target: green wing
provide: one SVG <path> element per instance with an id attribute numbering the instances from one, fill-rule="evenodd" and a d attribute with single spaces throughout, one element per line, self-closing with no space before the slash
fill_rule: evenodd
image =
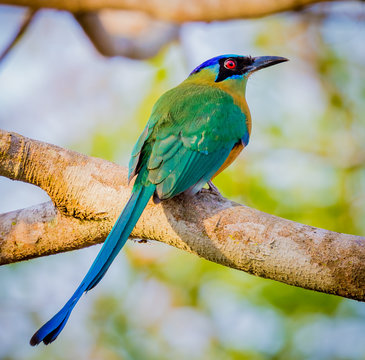
<path id="1" fill-rule="evenodd" d="M 230 95 L 216 88 L 182 83 L 182 84 L 163 95 L 156 104 L 152 112 L 151 118 L 133 150 L 130 166 L 130 173 L 132 177 L 145 166 L 148 173 L 148 181 L 156 185 L 157 196 L 161 199 L 167 199 L 185 191 L 195 194 L 215 174 L 227 158 L 234 145 L 247 135 L 245 116 L 239 107 L 235 105 Z"/>
<path id="2" fill-rule="evenodd" d="M 152 183 L 156 185 L 156 192 L 160 200 L 167 199 L 187 190 L 198 183 L 202 183 L 199 189 L 210 179 L 223 163 L 228 156 L 232 147 L 228 146 L 213 152 L 201 152 L 193 150 L 185 146 L 180 136 L 169 135 L 168 141 L 173 143 L 170 148 L 165 148 L 161 146 L 161 142 L 156 142 L 153 147 L 151 155 L 147 164 L 148 174 L 148 180 Z M 192 193 L 197 192 L 191 189 Z"/>
<path id="3" fill-rule="evenodd" d="M 132 151 L 131 158 L 129 164 L 128 182 L 130 182 L 133 177 L 138 174 L 141 168 L 143 162 L 140 160 L 142 151 L 144 147 L 146 141 L 150 136 L 159 117 L 151 117 L 143 131 L 137 141 Z"/>

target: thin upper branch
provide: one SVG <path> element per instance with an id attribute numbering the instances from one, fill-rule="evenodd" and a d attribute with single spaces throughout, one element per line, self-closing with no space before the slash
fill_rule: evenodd
<path id="1" fill-rule="evenodd" d="M 217 0 L 213 1 L 209 0 L 176 0 L 172 1 L 160 0 L 81 0 L 77 1 L 53 0 L 0 0 L 0 3 L 14 5 L 41 8 L 52 8 L 70 11 L 74 13 L 93 11 L 98 11 L 102 9 L 114 9 L 135 10 L 144 12 L 156 18 L 162 20 L 182 23 L 188 21 L 209 21 L 242 18 L 255 18 L 267 15 L 290 10 L 297 10 L 309 5 L 325 1 L 329 2 L 335 0 Z"/>
<path id="2" fill-rule="evenodd" d="M 143 32 L 137 36 L 127 36 L 124 34 L 113 34 L 107 31 L 99 14 L 95 12 L 84 12 L 74 14 L 75 18 L 81 26 L 85 33 L 98 51 L 102 55 L 110 57 L 118 56 L 122 56 L 134 59 L 147 59 L 156 55 L 161 49 L 165 45 L 178 38 L 179 32 L 179 28 L 177 25 L 154 20 L 153 21 L 140 14 L 147 23 Z M 118 13 L 119 21 L 122 22 L 130 15 L 129 12 Z"/>
<path id="3" fill-rule="evenodd" d="M 158 240 L 226 266 L 301 287 L 365 301 L 365 238 L 357 236 L 338 233 L 308 226 L 267 214 L 207 193 L 203 193 L 189 199 L 179 197 L 158 205 L 148 205 L 132 234 L 133 237 Z M 130 189 L 127 185 L 126 169 L 110 162 L 87 156 L 52 145 L 29 139 L 17 134 L 0 130 L 0 175 L 37 185 L 46 191 L 53 201 L 30 208 L 0 215 L 0 265 L 88 246 L 103 241 L 112 227 L 114 221 L 123 208 L 130 194 Z"/>
<path id="4" fill-rule="evenodd" d="M 18 30 L 7 46 L 5 48 L 0 54 L 0 63 L 3 61 L 13 48 L 19 41 L 25 33 L 29 27 L 29 26 L 33 20 L 38 10 L 39 9 L 27 9 L 25 13 L 24 18 Z"/>

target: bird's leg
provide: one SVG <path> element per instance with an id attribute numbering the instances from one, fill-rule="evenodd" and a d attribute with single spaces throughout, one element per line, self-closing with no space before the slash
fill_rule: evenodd
<path id="1" fill-rule="evenodd" d="M 217 195 L 222 196 L 219 190 L 213 183 L 210 179 L 207 184 L 209 188 L 209 190 L 213 193 Z"/>
<path id="2" fill-rule="evenodd" d="M 222 197 L 222 195 L 218 189 L 212 182 L 210 179 L 207 183 L 207 184 L 209 188 L 210 189 L 201 189 L 204 190 L 209 191 L 209 192 L 218 196 Z"/>

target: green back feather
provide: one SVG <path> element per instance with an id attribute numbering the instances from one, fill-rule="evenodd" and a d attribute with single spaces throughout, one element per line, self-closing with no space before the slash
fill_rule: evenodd
<path id="1" fill-rule="evenodd" d="M 194 192 L 200 190 L 193 187 L 202 181 L 201 188 L 219 168 L 227 158 L 233 146 L 248 134 L 245 115 L 234 102 L 232 96 L 220 89 L 212 86 L 186 81 L 164 94 L 155 105 L 148 123 L 133 150 L 129 173 L 131 178 L 145 166 L 147 174 L 144 178 L 148 183 L 157 184 L 156 191 L 160 199 L 167 199 L 188 189 L 194 188 Z"/>

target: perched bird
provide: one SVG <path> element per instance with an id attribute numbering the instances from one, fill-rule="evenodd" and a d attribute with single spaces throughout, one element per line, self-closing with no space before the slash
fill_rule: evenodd
<path id="1" fill-rule="evenodd" d="M 251 126 L 251 117 L 245 97 L 245 91 L 248 78 L 255 71 L 286 61 L 286 58 L 273 56 L 256 57 L 233 55 L 223 55 L 208 60 L 193 70 L 186 80 L 160 97 L 154 106 L 148 122 L 133 150 L 129 166 L 129 181 L 137 175 L 130 199 L 113 227 L 99 253 L 78 288 L 61 310 L 34 334 L 30 341 L 33 346 L 42 342 L 48 344 L 54 341 L 63 329 L 74 307 L 82 295 L 96 286 L 103 277 L 116 256 L 124 245 L 151 197 L 157 203 L 183 193 L 194 196 L 207 182 L 211 189 L 216 189 L 210 180 L 232 163 L 249 141 Z"/>

